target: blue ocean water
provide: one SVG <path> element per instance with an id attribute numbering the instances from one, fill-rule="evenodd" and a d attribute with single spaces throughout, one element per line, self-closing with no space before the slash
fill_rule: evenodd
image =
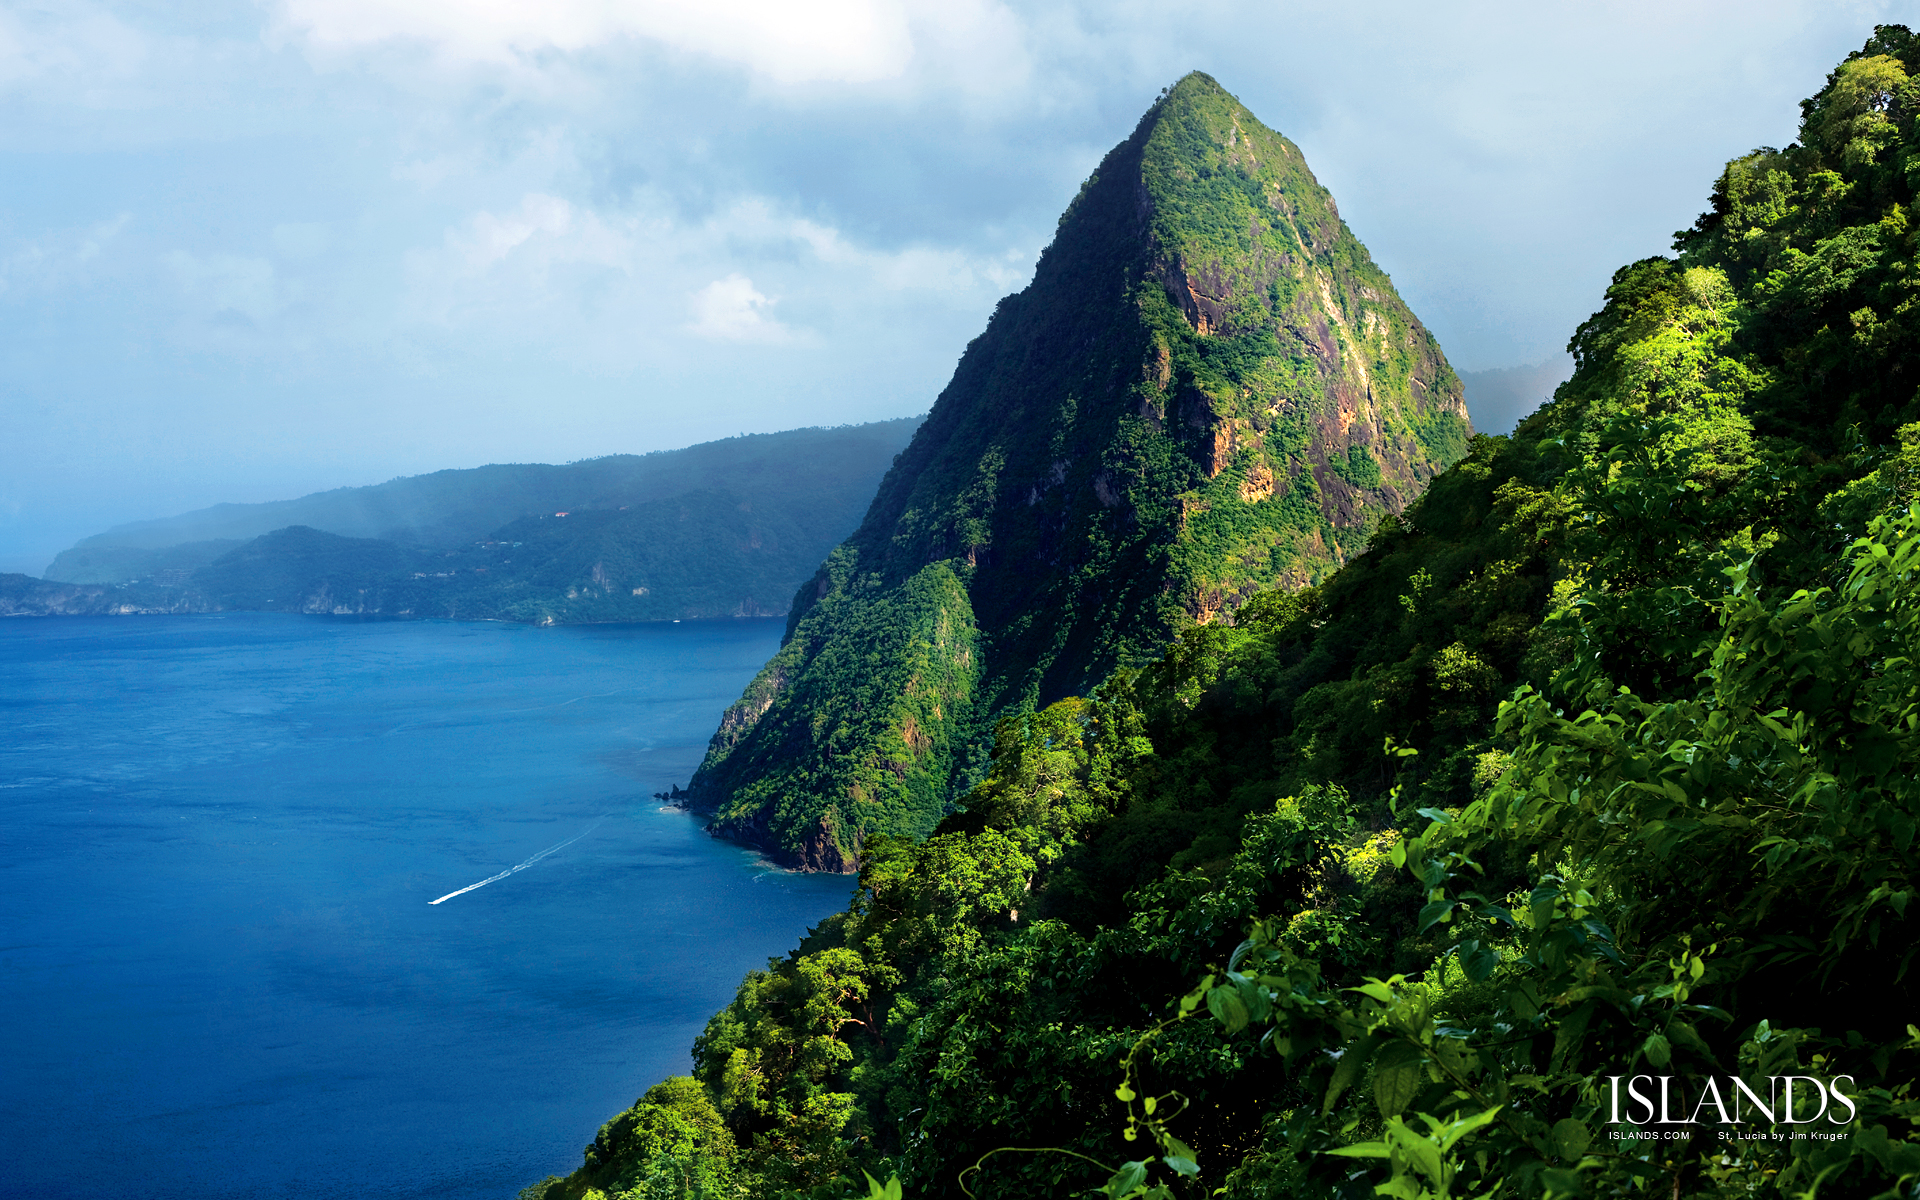
<path id="1" fill-rule="evenodd" d="M 847 900 L 848 879 L 780 873 L 650 797 L 689 777 L 721 712 L 778 645 L 778 621 L 552 629 L 456 622 L 363 623 L 285 614 L 0 621 L 0 1195 L 46 1197 L 510 1197 L 525 1183 L 574 1168 L 598 1125 L 659 1079 L 688 1071 L 690 1041 L 741 979 Z M 528 862 L 528 866 L 435 905 L 429 902 Z"/>

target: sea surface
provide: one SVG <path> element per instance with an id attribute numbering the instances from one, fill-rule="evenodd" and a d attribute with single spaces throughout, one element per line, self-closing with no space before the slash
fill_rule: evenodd
<path id="1" fill-rule="evenodd" d="M 598 1126 L 661 1078 L 689 1071 L 691 1041 L 748 971 L 791 949 L 809 926 L 846 904 L 849 879 L 781 873 L 651 796 L 689 778 L 721 713 L 778 645 L 779 621 L 550 628 L 455 622 L 367 623 L 291 614 L 0 620 L 0 1195 L 44 1197 L 511 1197 L 526 1183 L 575 1168 Z"/>

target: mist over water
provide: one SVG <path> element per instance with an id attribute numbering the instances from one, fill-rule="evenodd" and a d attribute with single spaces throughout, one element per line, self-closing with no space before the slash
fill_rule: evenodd
<path id="1" fill-rule="evenodd" d="M 778 873 L 650 796 L 688 779 L 721 712 L 778 644 L 778 621 L 552 629 L 440 622 L 358 623 L 272 613 L 231 616 L 24 620 L 0 623 L 0 1063 L 0 1196 L 496 1197 L 574 1165 L 597 1126 L 662 1077 L 688 1071 L 690 1041 L 748 970 L 791 948 L 807 927 L 845 904 L 850 880 Z"/>

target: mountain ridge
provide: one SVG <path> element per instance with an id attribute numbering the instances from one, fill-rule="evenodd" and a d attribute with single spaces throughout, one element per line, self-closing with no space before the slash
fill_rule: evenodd
<path id="1" fill-rule="evenodd" d="M 362 616 L 497 619 L 542 624 L 783 616 L 794 589 L 826 550 L 854 524 L 882 474 L 920 418 L 742 437 L 646 456 L 612 456 L 556 468 L 540 464 L 452 471 L 255 506 L 223 506 L 97 534 L 62 555 L 78 579 L 35 581 L 21 575 L 1 589 L 0 606 L 9 616 L 258 610 Z M 242 533 L 292 516 L 331 521 L 331 530 L 297 522 L 250 536 L 141 547 L 104 543 L 113 536 L 154 542 L 209 533 Z M 356 535 L 351 530 L 387 527 L 398 516 L 411 516 L 413 532 L 450 529 L 462 539 L 450 545 Z"/>
<path id="2" fill-rule="evenodd" d="M 294 525 L 306 525 L 345 537 L 374 538 L 417 545 L 442 546 L 474 541 L 527 514 L 575 508 L 592 508 L 664 498 L 713 484 L 715 472 L 765 474 L 773 466 L 797 462 L 800 469 L 819 469 L 821 455 L 844 454 L 846 442 L 893 443 L 923 418 L 913 416 L 835 427 L 813 426 L 762 434 L 749 434 L 639 455 L 614 454 L 562 464 L 520 463 L 446 469 L 370 485 L 336 488 L 286 500 L 250 504 L 224 503 L 168 517 L 125 523 L 80 540 L 51 563 L 45 577 L 59 582 L 92 583 L 128 582 L 127 578 L 88 577 L 60 569 L 64 559 L 77 566 L 82 553 L 109 550 L 161 551 L 184 544 L 218 540 L 239 542 Z"/>
<path id="3" fill-rule="evenodd" d="M 1223 619 L 1263 587 L 1308 585 L 1364 548 L 1372 523 L 1403 508 L 1438 471 L 1462 455 L 1471 432 L 1458 376 L 1350 230 L 1292 142 L 1266 128 L 1211 78 L 1195 72 L 1168 89 L 1078 191 L 1027 288 L 1002 300 L 876 496 L 864 522 L 797 595 L 783 648 L 727 715 L 688 791 L 716 828 L 808 870 L 849 870 L 868 831 L 926 835 L 956 788 L 983 767 L 984 734 L 994 718 L 1088 689 L 1119 665 L 1152 657 L 1183 627 Z"/>

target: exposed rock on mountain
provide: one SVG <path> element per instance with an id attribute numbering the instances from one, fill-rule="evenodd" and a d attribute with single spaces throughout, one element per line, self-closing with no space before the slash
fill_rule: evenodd
<path id="1" fill-rule="evenodd" d="M 858 532 L 831 555 L 797 597 L 783 648 L 727 716 L 690 791 L 717 828 L 812 869 L 848 869 L 869 831 L 924 834 L 940 819 L 956 782 L 979 770 L 978 751 L 993 718 L 1089 688 L 1120 665 L 1157 654 L 1183 626 L 1223 619 L 1259 589 L 1309 585 L 1362 549 L 1380 515 L 1398 512 L 1465 449 L 1470 432 L 1460 384 L 1437 344 L 1348 229 L 1294 144 L 1263 126 L 1211 78 L 1194 73 L 1163 95 L 1070 203 L 1028 289 L 1003 300 L 885 482 Z"/>

